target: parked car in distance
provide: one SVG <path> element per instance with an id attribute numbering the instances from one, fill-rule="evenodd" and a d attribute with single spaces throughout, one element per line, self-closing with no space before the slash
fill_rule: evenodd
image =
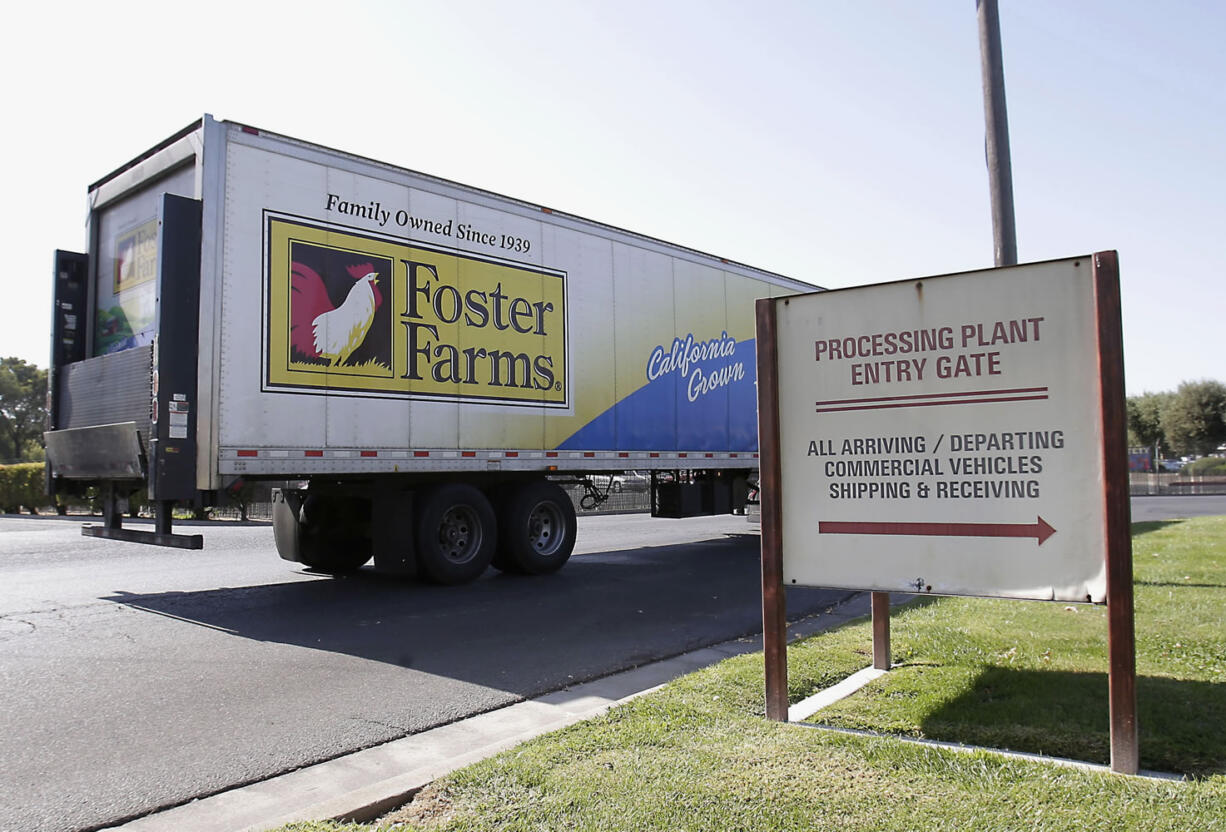
<path id="1" fill-rule="evenodd" d="M 647 472 L 635 471 L 628 471 L 612 475 L 609 485 L 609 489 L 612 493 L 631 492 L 647 492 L 650 487 L 650 476 Z"/>
<path id="2" fill-rule="evenodd" d="M 1181 470 L 1185 464 L 1184 460 L 1176 459 L 1167 459 L 1161 461 L 1161 465 L 1164 470 L 1173 472 Z"/>

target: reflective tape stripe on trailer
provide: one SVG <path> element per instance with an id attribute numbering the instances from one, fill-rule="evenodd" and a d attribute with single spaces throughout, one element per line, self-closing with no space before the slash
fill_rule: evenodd
<path id="1" fill-rule="evenodd" d="M 330 459 L 527 459 L 661 460 L 698 458 L 709 459 L 759 459 L 759 453 L 731 452 L 652 452 L 538 451 L 478 451 L 391 449 L 308 449 L 265 448 L 261 449 L 222 449 L 221 458 L 263 459 L 319 458 Z"/>

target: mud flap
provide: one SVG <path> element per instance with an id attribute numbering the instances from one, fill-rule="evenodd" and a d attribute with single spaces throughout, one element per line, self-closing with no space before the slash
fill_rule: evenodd
<path id="1" fill-rule="evenodd" d="M 299 520 L 302 503 L 302 493 L 295 491 L 287 491 L 280 489 L 272 489 L 272 510 L 274 537 L 277 550 L 282 559 L 294 562 L 301 562 L 301 524 Z"/>

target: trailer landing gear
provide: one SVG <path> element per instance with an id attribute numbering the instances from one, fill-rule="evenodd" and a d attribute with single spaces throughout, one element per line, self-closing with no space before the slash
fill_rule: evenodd
<path id="1" fill-rule="evenodd" d="M 82 535 L 123 541 L 188 549 L 203 549 L 203 536 L 199 534 L 193 535 L 176 534 L 172 532 L 172 512 L 175 501 L 157 500 L 155 506 L 155 530 L 151 532 L 147 530 L 122 528 L 123 507 L 120 503 L 119 490 L 114 483 L 109 481 L 103 486 L 103 525 L 84 525 L 81 530 Z"/>

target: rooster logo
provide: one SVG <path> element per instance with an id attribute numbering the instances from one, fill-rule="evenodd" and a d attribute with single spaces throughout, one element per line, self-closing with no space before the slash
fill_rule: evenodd
<path id="1" fill-rule="evenodd" d="M 291 346 L 298 356 L 313 363 L 326 363 L 332 367 L 339 367 L 362 358 L 378 360 L 382 351 L 375 344 L 364 347 L 383 301 L 378 268 L 370 262 L 349 265 L 331 272 L 336 278 L 327 282 L 316 268 L 306 262 L 306 257 L 293 261 L 291 272 L 290 335 Z M 337 304 L 333 299 L 343 292 L 343 299 Z"/>

